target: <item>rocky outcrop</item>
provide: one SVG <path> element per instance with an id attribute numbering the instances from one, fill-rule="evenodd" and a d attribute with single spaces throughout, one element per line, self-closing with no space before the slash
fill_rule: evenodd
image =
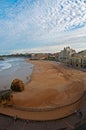
<path id="1" fill-rule="evenodd" d="M 3 90 L 5 91 L 1 91 L 0 94 L 0 106 L 1 106 L 4 105 L 2 106 L 11 105 L 9 106 L 13 105 L 13 98 L 12 91 L 10 90 Z"/>
<path id="2" fill-rule="evenodd" d="M 11 86 L 11 90 L 16 92 L 20 92 L 24 90 L 24 84 L 22 80 L 18 79 L 14 79 L 12 82 Z"/>

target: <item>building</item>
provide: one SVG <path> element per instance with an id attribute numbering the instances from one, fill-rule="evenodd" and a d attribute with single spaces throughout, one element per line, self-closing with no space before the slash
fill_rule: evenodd
<path id="1" fill-rule="evenodd" d="M 72 54 L 76 53 L 77 52 L 69 47 L 67 47 L 65 48 L 60 52 L 59 51 L 58 59 L 60 62 L 67 63 L 69 62 L 69 58 L 70 59 Z"/>
<path id="2" fill-rule="evenodd" d="M 43 60 L 47 58 L 48 58 L 48 54 L 46 53 L 32 53 L 31 55 L 31 59 L 36 60 Z"/>
<path id="3" fill-rule="evenodd" d="M 79 67 L 86 68 L 86 50 L 85 50 L 83 51 L 82 51 L 78 53 L 72 54 L 69 60 L 69 65 L 71 65 L 75 67 L 77 67 L 81 68 Z"/>
<path id="4" fill-rule="evenodd" d="M 47 56 L 46 60 L 57 61 L 58 59 L 58 53 L 55 53 L 51 54 L 53 53 L 48 53 L 48 58 Z"/>

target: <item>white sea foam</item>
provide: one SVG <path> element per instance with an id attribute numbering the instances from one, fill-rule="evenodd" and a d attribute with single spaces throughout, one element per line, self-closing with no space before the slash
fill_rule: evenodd
<path id="1" fill-rule="evenodd" d="M 12 64 L 8 63 L 5 62 L 5 63 L 0 64 L 0 71 L 11 68 Z"/>

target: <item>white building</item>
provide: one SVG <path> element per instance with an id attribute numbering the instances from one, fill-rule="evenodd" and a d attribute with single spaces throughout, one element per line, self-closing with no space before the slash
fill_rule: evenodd
<path id="1" fill-rule="evenodd" d="M 83 51 L 82 51 L 78 53 L 72 55 L 69 61 L 69 65 L 71 65 L 77 67 L 81 67 L 86 68 L 86 50 L 85 50 Z"/>
<path id="2" fill-rule="evenodd" d="M 76 53 L 77 52 L 69 47 L 67 47 L 65 48 L 60 52 L 59 51 L 58 60 L 65 63 L 67 63 L 68 62 L 72 54 Z"/>

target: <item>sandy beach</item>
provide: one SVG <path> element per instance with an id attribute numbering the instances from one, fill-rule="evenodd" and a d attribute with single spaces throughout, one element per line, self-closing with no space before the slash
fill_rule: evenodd
<path id="1" fill-rule="evenodd" d="M 76 70 L 69 68 L 65 68 L 60 64 L 55 63 L 51 62 L 41 61 L 31 61 L 35 66 L 33 72 L 31 76 L 31 80 L 25 87 L 25 91 L 21 92 L 23 93 L 18 93 L 14 94 L 14 104 L 19 106 L 28 107 L 45 107 L 55 105 L 61 106 L 66 104 L 66 105 L 73 102 L 79 98 L 83 93 L 85 82 L 86 73 Z"/>
<path id="2" fill-rule="evenodd" d="M 81 71 L 66 67 L 60 64 L 55 62 L 43 61 L 28 61 L 35 65 L 32 73 L 30 82 L 29 82 L 25 85 L 25 89 L 24 91 L 20 93 L 16 93 L 13 95 L 14 105 L 20 108 L 36 108 L 36 110 L 42 108 L 43 108 L 45 112 L 37 112 L 39 111 L 34 112 L 18 110 L 8 108 L 9 113 L 10 115 L 14 115 L 14 113 L 19 116 L 23 118 L 25 118 L 39 120 L 44 119 L 42 120 L 51 119 L 56 119 L 61 118 L 70 114 L 74 112 L 75 109 L 79 109 L 77 108 L 80 107 L 81 101 L 77 102 L 76 101 L 80 99 L 82 96 L 86 86 L 86 73 Z M 46 108 L 51 108 L 51 109 L 51 111 L 45 111 Z M 58 110 L 58 108 L 63 107 L 61 106 L 68 106 L 63 108 Z M 57 110 L 55 109 L 55 112 L 52 108 L 56 108 L 55 107 L 57 108 Z M 4 113 L 6 113 L 6 111 L 8 110 L 4 109 Z M 1 110 L 2 111 L 3 111 L 2 107 Z M 76 102 L 75 104 L 73 103 Z M 39 115 L 40 113 L 40 117 Z"/>

